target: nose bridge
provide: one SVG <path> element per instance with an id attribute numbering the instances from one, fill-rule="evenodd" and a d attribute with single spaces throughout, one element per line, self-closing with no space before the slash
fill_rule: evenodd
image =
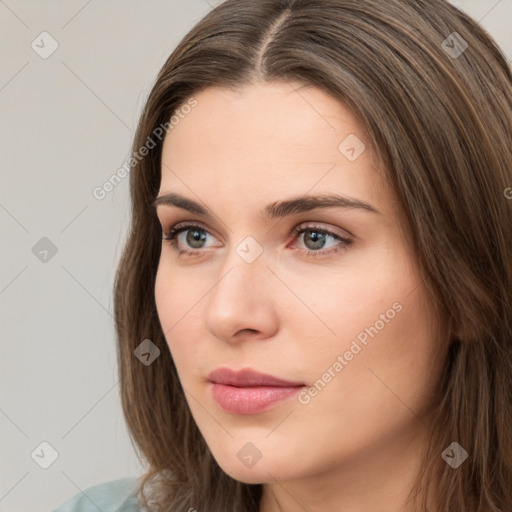
<path id="1" fill-rule="evenodd" d="M 229 339 L 238 331 L 242 329 L 265 330 L 265 321 L 268 320 L 271 308 L 270 291 L 267 285 L 271 273 L 267 267 L 263 248 L 253 237 L 246 237 L 239 243 L 231 247 L 220 269 L 217 281 L 210 293 L 205 313 L 205 320 L 207 329 L 218 338 Z"/>
<path id="2" fill-rule="evenodd" d="M 267 282 L 269 271 L 266 265 L 263 248 L 251 235 L 244 238 L 241 242 L 231 247 L 226 257 L 219 275 L 219 281 L 215 288 L 214 294 L 219 296 L 225 294 L 227 299 L 232 294 L 239 296 L 237 299 L 243 302 L 251 302 L 256 292 L 261 293 L 261 288 L 258 283 Z"/>

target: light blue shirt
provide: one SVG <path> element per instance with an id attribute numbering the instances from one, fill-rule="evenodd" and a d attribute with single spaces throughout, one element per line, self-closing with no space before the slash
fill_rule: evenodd
<path id="1" fill-rule="evenodd" d="M 126 477 L 92 486 L 77 494 L 51 512 L 143 512 L 136 499 L 137 485 L 136 477 Z"/>

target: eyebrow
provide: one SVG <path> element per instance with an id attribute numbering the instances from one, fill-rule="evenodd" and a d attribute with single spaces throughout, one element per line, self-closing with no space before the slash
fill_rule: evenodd
<path id="1" fill-rule="evenodd" d="M 316 196 L 304 196 L 296 197 L 281 201 L 277 201 L 266 206 L 262 212 L 262 216 L 271 219 L 283 217 L 320 208 L 337 208 L 360 209 L 377 214 L 381 214 L 375 207 L 370 204 L 357 199 L 334 194 L 325 194 Z M 160 206 L 174 206 L 204 217 L 213 221 L 214 214 L 197 202 L 176 193 L 167 193 L 156 198 L 152 204 L 153 208 Z"/>

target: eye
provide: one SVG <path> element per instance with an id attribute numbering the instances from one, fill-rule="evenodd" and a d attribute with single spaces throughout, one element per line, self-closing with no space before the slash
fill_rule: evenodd
<path id="1" fill-rule="evenodd" d="M 301 225 L 294 228 L 292 232 L 295 238 L 300 239 L 302 234 L 303 244 L 307 247 L 297 249 L 307 257 L 315 257 L 329 255 L 348 248 L 353 242 L 348 238 L 316 225 L 311 225 L 307 226 Z M 178 252 L 178 257 L 182 255 L 193 256 L 199 256 L 202 251 L 206 247 L 204 244 L 210 234 L 207 230 L 198 224 L 188 223 L 180 223 L 170 228 L 165 234 L 163 240 L 168 241 L 171 246 Z M 329 250 L 323 250 L 329 239 L 339 242 L 334 247 Z M 180 248 L 185 246 L 185 250 Z"/>
<path id="2" fill-rule="evenodd" d="M 168 241 L 171 246 L 178 252 L 178 256 L 185 254 L 191 256 L 198 255 L 199 250 L 204 248 L 203 244 L 209 233 L 207 230 L 196 224 L 180 223 L 170 228 L 168 232 L 165 233 L 163 240 Z M 194 250 L 180 249 L 180 241 L 183 245 L 183 241 L 179 239 L 182 234 L 185 234 L 185 242 L 191 246 Z"/>
<path id="3" fill-rule="evenodd" d="M 306 246 L 306 249 L 298 249 L 304 252 L 306 257 L 315 257 L 333 254 L 345 249 L 349 247 L 353 242 L 348 238 L 316 225 L 310 226 L 305 226 L 301 225 L 293 229 L 292 232 L 298 239 L 302 235 L 303 244 Z M 338 244 L 334 244 L 334 248 L 330 250 L 317 250 L 324 248 L 329 238 L 339 242 Z"/>

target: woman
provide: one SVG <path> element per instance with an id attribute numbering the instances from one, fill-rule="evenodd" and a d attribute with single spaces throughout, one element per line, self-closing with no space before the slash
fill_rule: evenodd
<path id="1" fill-rule="evenodd" d="M 189 32 L 164 65 L 149 96 L 137 130 L 131 174 L 132 226 L 115 281 L 115 308 L 123 409 L 131 435 L 149 469 L 139 481 L 103 484 L 93 489 L 104 510 L 199 511 L 437 511 L 512 511 L 512 267 L 510 253 L 512 249 L 512 74 L 505 57 L 491 37 L 473 20 L 443 0 L 228 0 L 212 11 Z M 94 495 L 67 503 L 59 512 L 94 510 Z"/>

